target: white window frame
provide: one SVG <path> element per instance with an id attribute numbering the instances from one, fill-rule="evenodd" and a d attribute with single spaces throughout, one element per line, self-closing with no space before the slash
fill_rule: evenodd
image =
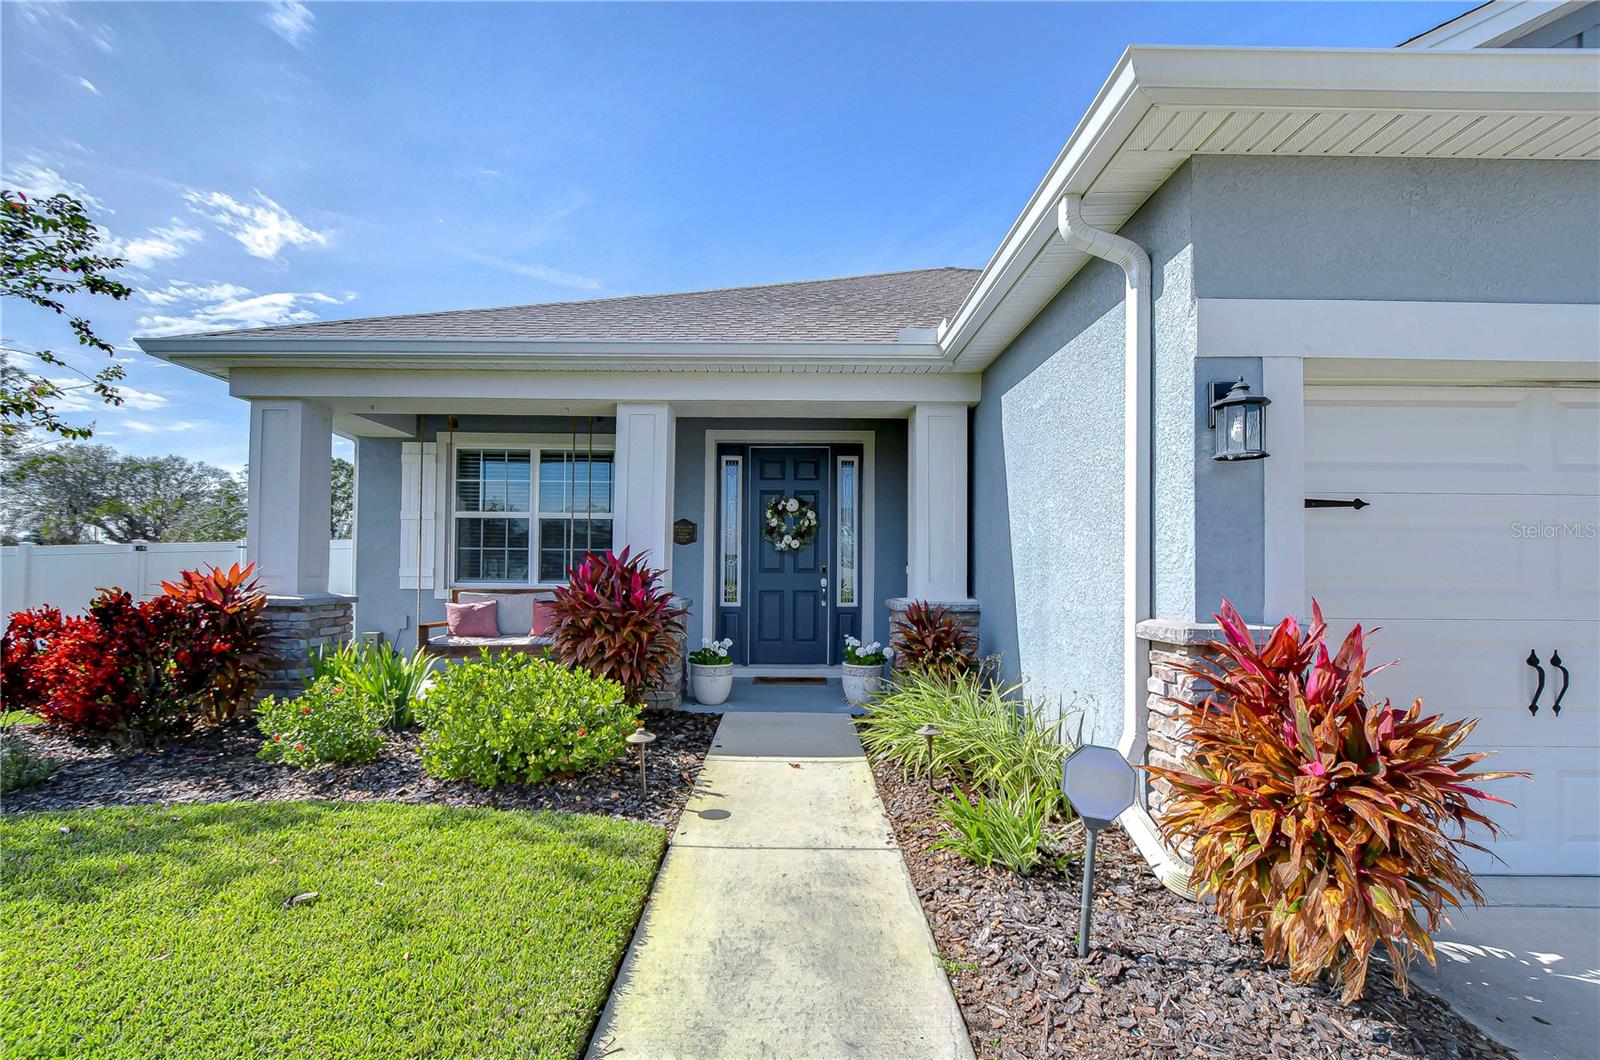
<path id="1" fill-rule="evenodd" d="M 505 434 L 442 432 L 437 437 L 437 480 L 441 483 L 438 525 L 436 596 L 447 597 L 451 588 L 551 588 L 565 582 L 539 580 L 539 519 L 568 519 L 569 513 L 540 513 L 539 508 L 539 470 L 542 452 L 572 453 L 573 440 L 569 434 Z M 464 580 L 456 576 L 455 533 L 457 517 L 529 518 L 529 577 L 523 581 Z M 530 458 L 530 513 L 456 512 L 456 456 L 461 450 L 527 451 Z M 611 457 L 614 475 L 616 456 L 615 435 L 594 435 L 593 453 Z M 594 519 L 611 521 L 615 535 L 616 482 L 613 476 L 611 512 L 594 512 Z M 576 454 L 579 459 L 587 455 L 590 446 L 587 432 L 579 435 Z"/>
<path id="2" fill-rule="evenodd" d="M 716 608 L 742 606 L 742 566 L 744 546 L 744 527 L 743 498 L 745 483 L 742 455 L 722 455 L 719 461 L 718 487 L 719 521 L 711 525 L 718 527 Z M 734 497 L 731 509 L 735 520 L 732 529 L 734 598 L 730 601 L 723 595 L 726 588 L 725 575 L 728 568 L 730 536 L 728 521 L 729 499 L 726 495 L 727 471 L 730 466 L 737 469 L 738 495 Z"/>
<path id="3" fill-rule="evenodd" d="M 836 570 L 836 605 L 840 607 L 859 608 L 861 604 L 860 589 L 860 573 L 862 546 L 861 533 L 862 483 L 862 457 L 854 453 L 837 456 L 834 482 L 835 532 L 834 550 Z M 846 576 L 840 543 L 846 524 L 844 508 L 843 471 L 848 464 L 854 471 L 854 488 L 853 507 L 850 519 L 851 539 L 854 545 L 853 565 Z M 846 587 L 850 590 L 851 600 L 845 600 Z"/>

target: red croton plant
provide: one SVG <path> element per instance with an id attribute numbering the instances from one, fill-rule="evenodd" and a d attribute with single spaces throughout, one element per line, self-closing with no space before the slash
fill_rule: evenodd
<path id="1" fill-rule="evenodd" d="M 975 656 L 976 638 L 960 618 L 941 605 L 932 605 L 924 601 L 913 601 L 894 622 L 896 664 L 907 669 L 925 672 L 952 680 L 973 670 L 977 664 Z"/>
<path id="2" fill-rule="evenodd" d="M 255 567 L 234 564 L 226 570 L 214 567 L 203 573 L 192 570 L 182 571 L 177 582 L 161 582 L 164 593 L 182 605 L 190 615 L 188 642 L 179 649 L 176 661 L 181 670 L 197 666 L 211 670 L 211 680 L 202 696 L 201 713 L 211 724 L 224 724 L 234 719 L 242 706 L 252 701 L 272 657 L 266 646 L 268 628 L 260 619 L 268 598 L 253 576 Z"/>
<path id="3" fill-rule="evenodd" d="M 621 553 L 589 554 L 569 574 L 569 584 L 554 590 L 553 606 L 558 619 L 554 634 L 553 655 L 557 660 L 621 684 L 630 703 L 641 704 L 645 693 L 663 687 L 681 644 L 685 611 L 673 604 L 670 591 L 660 586 L 661 571 L 646 567 L 644 554 L 631 556 L 626 546 Z"/>
<path id="4" fill-rule="evenodd" d="M 1309 630 L 1286 618 L 1258 648 L 1237 611 L 1226 601 L 1217 617 L 1224 635 L 1213 664 L 1187 668 L 1191 675 L 1215 687 L 1202 704 L 1178 703 L 1190 748 L 1185 769 L 1145 767 L 1171 785 L 1175 793 L 1161 821 L 1171 837 L 1189 841 L 1199 890 L 1215 895 L 1217 912 L 1233 931 L 1259 931 L 1267 959 L 1288 962 L 1295 981 L 1308 982 L 1331 970 L 1349 1003 L 1363 993 L 1371 952 L 1380 941 L 1387 948 L 1400 989 L 1406 989 L 1405 964 L 1419 952 L 1434 962 L 1432 937 L 1446 907 L 1484 899 L 1456 852 L 1461 848 L 1484 849 L 1463 835 L 1469 822 L 1496 831 L 1473 801 L 1505 802 L 1475 787 L 1479 783 L 1518 774 L 1473 770 L 1487 754 L 1459 750 L 1477 722 L 1424 715 L 1420 698 L 1404 711 L 1367 693 L 1363 682 L 1383 667 L 1369 669 L 1363 631 L 1357 625 L 1331 657 L 1324 641 L 1328 629 L 1315 602 Z"/>

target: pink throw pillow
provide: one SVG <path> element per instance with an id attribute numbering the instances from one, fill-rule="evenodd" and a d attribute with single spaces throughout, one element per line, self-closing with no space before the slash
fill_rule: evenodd
<path id="1" fill-rule="evenodd" d="M 446 603 L 446 616 L 449 634 L 453 637 L 499 637 L 497 621 L 498 602 L 491 600 L 465 603 Z"/>
<path id="2" fill-rule="evenodd" d="M 534 605 L 532 627 L 529 635 L 536 638 L 550 636 L 558 622 L 558 614 L 553 604 L 546 601 L 536 601 Z"/>

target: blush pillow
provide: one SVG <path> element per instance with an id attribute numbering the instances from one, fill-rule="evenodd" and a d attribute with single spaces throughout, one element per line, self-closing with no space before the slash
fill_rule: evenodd
<path id="1" fill-rule="evenodd" d="M 499 637 L 497 621 L 498 601 L 491 601 L 446 604 L 446 616 L 449 634 L 453 637 Z"/>
<path id="2" fill-rule="evenodd" d="M 549 636 L 553 632 L 558 620 L 558 615 L 553 604 L 545 601 L 537 601 L 534 605 L 532 627 L 529 635 L 536 638 Z"/>

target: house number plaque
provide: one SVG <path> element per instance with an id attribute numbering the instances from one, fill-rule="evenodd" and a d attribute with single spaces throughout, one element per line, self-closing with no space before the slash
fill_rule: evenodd
<path id="1" fill-rule="evenodd" d="M 673 540 L 675 545 L 690 545 L 697 542 L 697 523 L 687 519 L 679 519 L 673 525 Z"/>

